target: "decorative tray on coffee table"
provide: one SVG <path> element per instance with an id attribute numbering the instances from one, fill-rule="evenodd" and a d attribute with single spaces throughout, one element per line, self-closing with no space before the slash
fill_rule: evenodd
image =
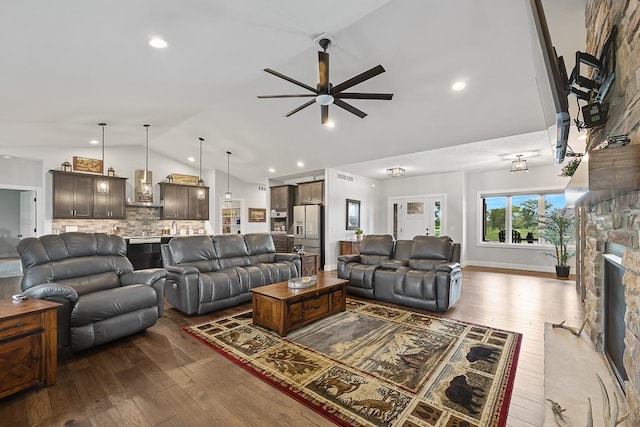
<path id="1" fill-rule="evenodd" d="M 302 289 L 307 288 L 313 286 L 317 284 L 317 280 L 316 276 L 307 276 L 305 277 L 296 278 L 288 280 L 288 288 L 297 289 Z"/>

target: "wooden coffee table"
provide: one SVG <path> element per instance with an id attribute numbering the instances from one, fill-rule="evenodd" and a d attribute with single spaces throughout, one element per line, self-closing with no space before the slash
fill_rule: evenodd
<path id="1" fill-rule="evenodd" d="M 316 285 L 302 289 L 289 289 L 286 281 L 251 289 L 253 308 L 253 324 L 263 326 L 277 331 L 280 336 L 286 336 L 289 331 L 306 325 L 335 313 L 346 310 L 346 285 L 348 281 L 343 279 L 318 277 Z"/>

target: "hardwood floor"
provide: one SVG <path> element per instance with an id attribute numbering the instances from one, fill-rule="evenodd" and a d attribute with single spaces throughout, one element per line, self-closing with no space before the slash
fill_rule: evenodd
<path id="1" fill-rule="evenodd" d="M 60 354 L 57 383 L 51 387 L 27 390 L 0 401 L 0 426 L 284 426 L 327 426 L 333 424 L 313 411 L 265 383 L 181 331 L 182 326 L 200 323 L 223 312 L 189 318 L 167 305 L 164 317 L 146 332 L 77 354 Z M 557 280 L 552 275 L 513 271 L 473 268 L 464 268 L 462 298 L 444 317 L 520 332 L 523 336 L 514 389 L 509 412 L 508 426 L 542 426 L 544 417 L 544 323 L 566 320 L 570 324 L 579 326 L 585 312 L 573 281 Z M 0 298 L 8 298 L 19 291 L 19 278 L 0 279 Z"/>

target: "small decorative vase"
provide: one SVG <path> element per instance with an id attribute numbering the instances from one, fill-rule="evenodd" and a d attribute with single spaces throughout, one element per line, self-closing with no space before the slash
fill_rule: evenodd
<path id="1" fill-rule="evenodd" d="M 362 235 L 360 234 L 359 234 L 355 235 L 356 242 L 357 241 L 361 241 L 362 239 Z"/>

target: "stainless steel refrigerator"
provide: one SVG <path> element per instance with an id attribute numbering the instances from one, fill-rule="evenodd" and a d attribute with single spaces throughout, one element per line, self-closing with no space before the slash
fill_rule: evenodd
<path id="1" fill-rule="evenodd" d="M 323 205 L 302 205 L 293 207 L 293 219 L 294 241 L 294 246 L 304 246 L 305 252 L 311 254 L 319 254 L 321 269 L 324 265 L 324 254 L 323 217 Z"/>

